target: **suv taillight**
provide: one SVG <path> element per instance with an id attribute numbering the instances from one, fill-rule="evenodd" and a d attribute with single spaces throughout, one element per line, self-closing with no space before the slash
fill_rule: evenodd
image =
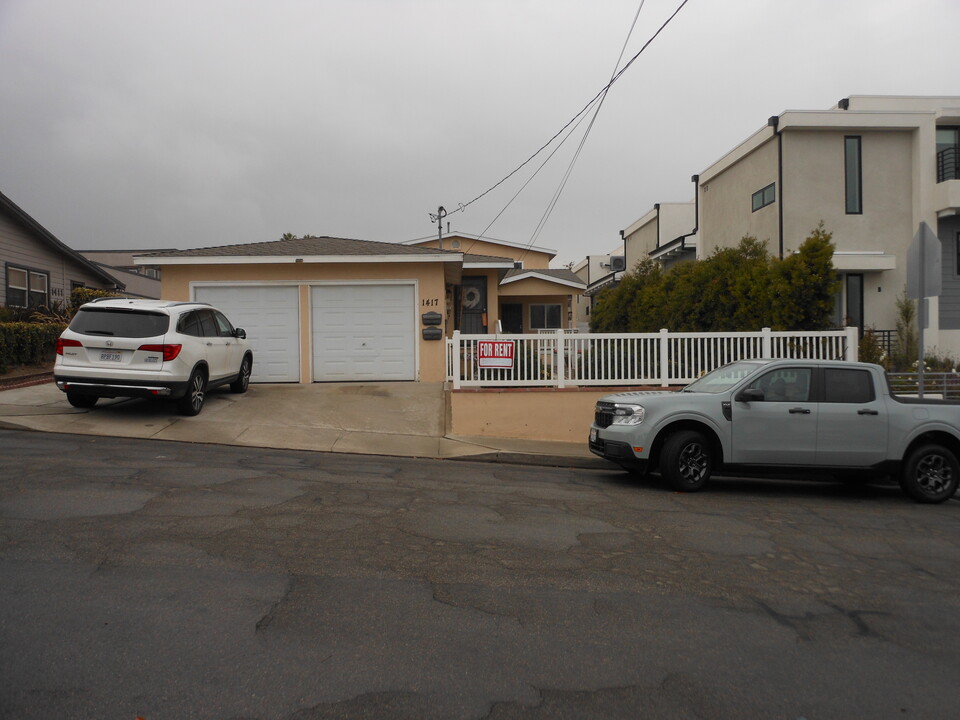
<path id="1" fill-rule="evenodd" d="M 146 344 L 140 346 L 137 350 L 151 352 L 158 352 L 162 353 L 163 361 L 168 362 L 174 360 L 179 354 L 182 348 L 182 344 Z"/>
<path id="2" fill-rule="evenodd" d="M 77 340 L 58 338 L 56 344 L 56 354 L 62 356 L 64 353 L 64 347 L 82 347 L 82 344 Z"/>

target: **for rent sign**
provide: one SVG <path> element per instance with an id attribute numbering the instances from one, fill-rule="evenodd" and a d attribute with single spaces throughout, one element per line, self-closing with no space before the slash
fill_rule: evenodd
<path id="1" fill-rule="evenodd" d="M 514 364 L 514 341 L 478 341 L 478 368 L 513 368 Z"/>

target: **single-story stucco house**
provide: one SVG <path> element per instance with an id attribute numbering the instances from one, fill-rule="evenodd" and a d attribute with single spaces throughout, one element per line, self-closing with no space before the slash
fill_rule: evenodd
<path id="1" fill-rule="evenodd" d="M 275 241 L 137 255 L 135 263 L 162 267 L 162 299 L 205 301 L 220 307 L 235 325 L 245 329 L 255 352 L 253 382 L 442 381 L 446 378 L 445 338 L 457 331 L 474 334 L 573 327 L 572 306 L 586 285 L 570 271 L 547 268 L 554 251 L 455 234 L 441 239 L 391 243 L 328 237 L 287 238 Z"/>

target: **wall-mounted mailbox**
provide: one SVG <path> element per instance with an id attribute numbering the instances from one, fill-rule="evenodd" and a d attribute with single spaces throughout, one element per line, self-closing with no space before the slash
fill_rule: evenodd
<path id="1" fill-rule="evenodd" d="M 443 331 L 438 327 L 427 327 L 422 329 L 422 336 L 424 340 L 441 340 L 443 337 Z"/>
<path id="2" fill-rule="evenodd" d="M 423 313 L 421 317 L 423 325 L 430 326 L 439 326 L 442 321 L 442 314 L 432 311 L 431 312 Z"/>

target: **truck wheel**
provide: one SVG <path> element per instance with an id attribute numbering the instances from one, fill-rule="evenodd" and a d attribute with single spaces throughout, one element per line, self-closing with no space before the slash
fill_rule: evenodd
<path id="1" fill-rule="evenodd" d="M 204 404 L 206 388 L 206 374 L 200 369 L 195 369 L 192 373 L 189 380 L 187 392 L 178 402 L 178 409 L 181 414 L 187 416 L 195 416 L 199 414 Z"/>
<path id="2" fill-rule="evenodd" d="M 946 447 L 936 444 L 928 444 L 916 448 L 909 456 L 902 469 L 900 484 L 904 493 L 920 503 L 940 503 L 950 498 L 956 493 L 960 479 L 960 466 L 954 453 Z"/>
<path id="3" fill-rule="evenodd" d="M 97 403 L 98 397 L 94 395 L 87 395 L 69 391 L 66 393 L 68 402 L 74 407 L 81 408 L 92 408 Z"/>
<path id="4" fill-rule="evenodd" d="M 675 491 L 690 492 L 700 490 L 710 477 L 713 465 L 712 451 L 706 438 L 699 432 L 684 429 L 671 435 L 665 440 L 660 459 L 660 473 Z"/>

